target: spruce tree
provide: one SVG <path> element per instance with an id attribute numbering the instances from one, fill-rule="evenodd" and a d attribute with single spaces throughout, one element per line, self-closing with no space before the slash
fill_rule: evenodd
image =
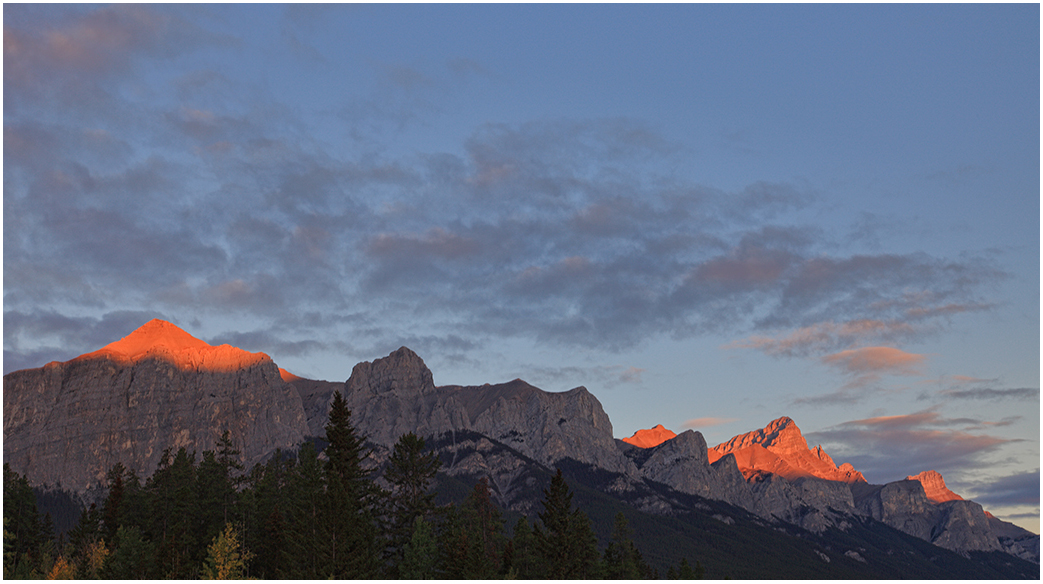
<path id="1" fill-rule="evenodd" d="M 277 577 L 311 580 L 326 579 L 331 576 L 328 531 L 330 526 L 322 465 L 312 442 L 306 442 L 300 449 L 295 471 L 288 481 L 286 490 L 288 507 L 284 507 L 288 516 L 288 530 L 290 535 L 288 539 L 289 561 L 285 567 L 286 572 Z"/>
<path id="2" fill-rule="evenodd" d="M 546 579 L 546 572 L 537 553 L 535 536 L 526 516 L 521 516 L 514 527 L 513 536 L 510 542 L 511 548 L 510 562 L 506 567 L 505 573 L 513 573 L 517 579 Z"/>
<path id="3" fill-rule="evenodd" d="M 123 510 L 124 496 L 126 488 L 124 480 L 126 469 L 122 463 L 116 463 L 107 473 L 108 492 L 101 511 L 101 534 L 106 541 L 113 542 L 117 531 L 123 519 Z"/>
<path id="4" fill-rule="evenodd" d="M 114 542 L 114 550 L 104 565 L 102 573 L 106 579 L 121 580 L 134 580 L 153 579 L 158 576 L 155 570 L 155 546 L 144 538 L 139 528 L 135 526 L 128 527 L 122 526 L 117 530 Z"/>
<path id="5" fill-rule="evenodd" d="M 414 523 L 414 528 L 409 540 L 404 547 L 402 560 L 398 566 L 398 574 L 401 579 L 415 580 L 428 579 L 433 579 L 437 577 L 438 550 L 437 541 L 434 534 L 432 524 L 421 516 L 416 516 Z"/>
<path id="6" fill-rule="evenodd" d="M 538 524 L 534 530 L 538 553 L 547 567 L 547 577 L 553 579 L 587 579 L 597 577 L 599 557 L 596 538 L 590 526 L 589 518 L 579 509 L 573 510 L 571 506 L 572 496 L 559 468 L 548 489 L 544 490 L 543 512 L 537 514 L 542 523 L 542 529 Z"/>
<path id="7" fill-rule="evenodd" d="M 148 480 L 145 487 L 152 513 L 147 524 L 147 537 L 157 545 L 157 561 L 161 576 L 179 579 L 192 578 L 198 570 L 197 555 L 202 549 L 199 544 L 195 521 L 197 504 L 195 453 L 190 455 L 182 446 L 172 458 L 168 449 L 163 455 L 158 469 Z"/>
<path id="8" fill-rule="evenodd" d="M 378 490 L 362 463 L 369 453 L 350 421 L 350 413 L 341 394 L 336 392 L 325 431 L 328 444 L 326 451 L 327 459 L 325 471 L 330 528 L 328 532 L 329 576 L 340 579 L 372 579 L 380 575 L 381 561 L 373 508 Z"/>
<path id="9" fill-rule="evenodd" d="M 41 574 L 45 569 L 49 570 L 51 561 L 44 557 L 54 543 L 48 541 L 48 537 L 45 520 L 38 512 L 36 497 L 26 477 L 11 470 L 8 464 L 3 464 L 3 515 L 5 519 L 5 530 L 9 535 L 10 548 L 5 550 L 5 564 L 5 570 L 18 580 Z"/>
<path id="10" fill-rule="evenodd" d="M 645 563 L 641 554 L 631 539 L 632 531 L 624 514 L 620 511 L 616 514 L 611 539 L 604 553 L 604 565 L 606 572 L 605 577 L 612 579 L 650 579 L 653 575 L 652 569 Z"/>
<path id="11" fill-rule="evenodd" d="M 429 518 L 434 509 L 434 493 L 430 492 L 430 486 L 441 463 L 433 453 L 424 454 L 425 440 L 410 432 L 400 437 L 394 446 L 384 477 L 392 487 L 386 499 L 386 515 L 388 540 L 386 554 L 390 563 L 389 577 L 395 577 L 395 568 L 402 560 L 405 546 L 413 537 L 417 518 Z"/>

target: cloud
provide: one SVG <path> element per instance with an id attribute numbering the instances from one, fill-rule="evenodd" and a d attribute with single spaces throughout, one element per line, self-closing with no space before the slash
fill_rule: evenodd
<path id="1" fill-rule="evenodd" d="M 930 469 L 943 473 L 958 473 L 990 465 L 986 455 L 994 454 L 1003 445 L 1016 441 L 971 431 L 974 426 L 982 426 L 982 420 L 959 418 L 945 418 L 932 408 L 906 415 L 882 416 L 844 422 L 821 431 L 807 433 L 808 442 L 819 442 L 838 461 L 850 462 L 865 475 L 871 483 L 889 482 Z"/>
<path id="2" fill-rule="evenodd" d="M 5 112 L 4 270 L 6 307 L 28 313 L 41 301 L 66 314 L 104 314 L 120 307 L 209 315 L 248 314 L 264 329 L 288 309 L 329 315 L 364 312 L 383 323 L 375 337 L 506 336 L 554 346 L 626 350 L 656 337 L 686 338 L 721 332 L 749 337 L 737 344 L 785 357 L 853 349 L 867 342 L 892 343 L 934 331 L 955 315 L 992 306 L 978 295 L 1002 273 L 975 257 L 945 258 L 922 253 L 849 254 L 838 251 L 837 235 L 808 225 L 799 217 L 823 203 L 814 191 L 798 184 L 754 180 L 729 190 L 701 184 L 676 169 L 691 166 L 692 153 L 650 123 L 623 117 L 482 124 L 455 142 L 409 154 L 391 146 L 388 126 L 427 115 L 428 95 L 481 64 L 454 61 L 442 73 L 413 64 L 369 64 L 374 88 L 345 95 L 343 103 L 367 105 L 356 116 L 298 111 L 234 73 L 192 67 L 179 57 L 203 47 L 216 49 L 215 57 L 235 56 L 238 40 L 209 32 L 191 9 L 117 6 L 79 10 L 31 22 L 12 19 L 5 33 L 5 87 L 18 105 Z M 325 12 L 293 9 L 286 17 L 284 51 L 309 49 L 294 44 Z M 302 338 L 321 338 L 342 327 L 329 317 Z M 833 362 L 847 371 L 870 357 L 856 355 Z M 318 136 L 348 136 L 333 147 Z M 140 75 L 156 67 L 169 75 Z"/>
<path id="3" fill-rule="evenodd" d="M 954 389 L 944 390 L 937 393 L 938 397 L 943 397 L 947 399 L 959 399 L 990 400 L 994 401 L 1011 399 L 1014 400 L 1038 400 L 1040 393 L 1039 388 L 1012 388 L 1006 389 L 978 388 L 976 389 L 966 389 L 960 390 Z"/>
<path id="4" fill-rule="evenodd" d="M 730 423 L 738 420 L 738 418 L 703 417 L 687 420 L 682 425 L 683 428 L 697 430 L 701 428 L 706 428 Z"/>
<path id="5" fill-rule="evenodd" d="M 914 337 L 922 334 L 920 330 L 907 322 L 861 319 L 839 323 L 827 321 L 800 328 L 786 335 L 775 337 L 756 335 L 743 340 L 730 343 L 724 348 L 749 348 L 759 350 L 769 355 L 790 357 L 807 356 L 813 353 L 851 347 L 866 341 L 891 340 Z"/>
<path id="6" fill-rule="evenodd" d="M 842 351 L 822 358 L 823 363 L 836 367 L 847 373 L 859 375 L 873 374 L 888 374 L 913 376 L 922 374 L 919 367 L 927 360 L 924 355 L 908 353 L 896 348 L 882 347 L 867 347 Z"/>
<path id="7" fill-rule="evenodd" d="M 1034 506 L 1039 507 L 1040 498 L 1040 472 L 1038 468 L 1034 470 L 1001 477 L 997 479 L 973 483 L 968 489 L 971 493 L 970 498 L 986 507 Z"/>

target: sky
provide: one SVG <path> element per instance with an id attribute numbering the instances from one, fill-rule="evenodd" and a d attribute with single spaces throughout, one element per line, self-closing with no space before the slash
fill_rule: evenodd
<path id="1" fill-rule="evenodd" d="M 618 439 L 654 425 L 701 432 L 711 446 L 789 415 L 809 440 L 879 484 L 933 468 L 952 489 L 1003 518 L 1039 531 L 1040 211 L 1039 5 L 52 5 L 4 4 L 3 372 L 74 358 L 119 339 L 154 317 L 166 319 L 202 340 L 265 353 L 300 377 L 345 381 L 354 366 L 407 346 L 424 358 L 438 385 L 498 383 L 520 378 L 553 393 L 584 385 L 602 402 Z"/>

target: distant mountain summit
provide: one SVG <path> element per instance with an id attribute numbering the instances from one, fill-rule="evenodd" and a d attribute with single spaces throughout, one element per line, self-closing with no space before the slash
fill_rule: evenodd
<path id="1" fill-rule="evenodd" d="M 941 503 L 954 500 L 964 500 L 961 496 L 947 488 L 944 479 L 941 474 L 933 470 L 928 470 L 915 475 L 906 477 L 906 480 L 915 480 L 920 482 L 924 489 L 926 497 L 930 500 L 936 503 Z"/>
<path id="2" fill-rule="evenodd" d="M 849 483 L 866 482 L 864 476 L 847 463 L 837 466 L 829 455 L 819 445 L 811 449 L 793 419 L 784 416 L 773 421 L 764 428 L 735 436 L 730 440 L 714 447 L 707 452 L 711 463 L 727 454 L 733 454 L 741 471 L 749 479 L 761 473 L 772 473 L 792 480 L 801 477 L 815 477 L 827 480 Z"/>
<path id="3" fill-rule="evenodd" d="M 117 342 L 65 362 L 52 362 L 40 368 L 16 371 L 4 376 L 3 403 L 3 460 L 38 485 L 59 486 L 81 494 L 101 486 L 107 471 L 117 462 L 145 477 L 159 465 L 165 449 L 183 447 L 198 454 L 214 448 L 225 430 L 241 453 L 241 461 L 248 465 L 266 459 L 275 449 L 295 449 L 307 436 L 307 422 L 298 391 L 282 380 L 276 364 L 264 353 L 251 353 L 229 345 L 214 347 L 167 322 L 155 318 Z"/>
<path id="4" fill-rule="evenodd" d="M 665 428 L 661 423 L 650 429 L 642 429 L 638 430 L 631 436 L 627 438 L 623 438 L 622 441 L 641 448 L 651 448 L 659 445 L 668 440 L 675 438 L 676 434 L 670 430 Z"/>
<path id="5" fill-rule="evenodd" d="M 125 364 L 136 363 L 149 358 L 164 360 L 183 369 L 219 371 L 232 371 L 249 367 L 265 361 L 271 361 L 269 356 L 262 352 L 253 353 L 225 344 L 214 347 L 168 322 L 160 319 L 153 319 L 123 338 L 96 351 L 79 356 L 73 360 L 86 360 L 104 357 Z"/>

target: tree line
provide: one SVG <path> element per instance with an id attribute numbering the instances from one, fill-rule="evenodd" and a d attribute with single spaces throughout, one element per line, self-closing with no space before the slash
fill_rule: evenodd
<path id="1" fill-rule="evenodd" d="M 492 500 L 488 480 L 481 478 L 462 503 L 437 506 L 431 487 L 441 464 L 433 452 L 424 453 L 425 441 L 411 432 L 395 443 L 383 475 L 389 488 L 381 488 L 365 465 L 369 450 L 351 422 L 351 415 L 339 391 L 335 396 L 326 427 L 325 460 L 306 442 L 295 456 L 276 455 L 245 473 L 227 431 L 213 451 L 205 451 L 198 463 L 194 452 L 166 450 L 156 471 L 144 481 L 119 463 L 107 473 L 108 493 L 103 503 L 83 510 L 75 527 L 59 540 L 48 516 L 39 516 L 30 483 L 4 464 L 4 578 L 205 579 L 494 579 L 649 579 L 661 576 L 646 563 L 633 543 L 625 515 L 617 513 L 610 541 L 601 552 L 588 516 L 572 504 L 572 494 L 559 469 L 544 492 L 543 509 L 533 521 L 522 515 L 508 537 L 503 513 Z M 702 566 L 683 562 L 667 571 L 666 578 L 702 578 Z"/>

